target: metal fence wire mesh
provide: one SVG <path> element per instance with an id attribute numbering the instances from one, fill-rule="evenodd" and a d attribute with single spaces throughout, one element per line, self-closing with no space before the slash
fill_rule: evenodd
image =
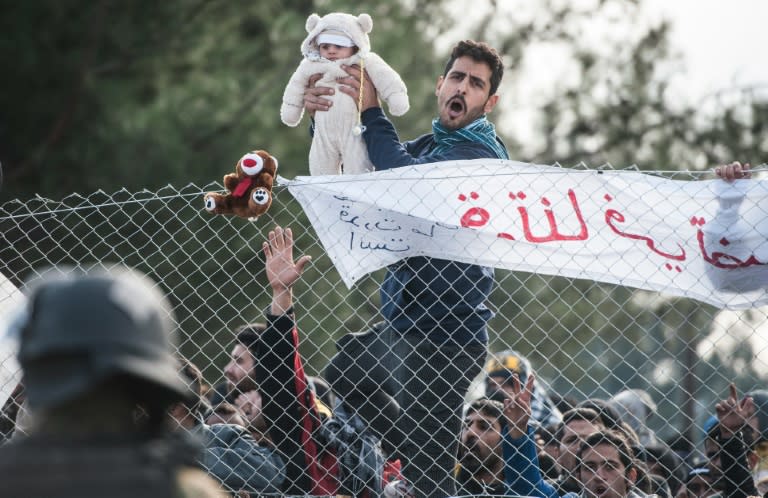
<path id="1" fill-rule="evenodd" d="M 335 342 L 347 333 L 365 331 L 381 319 L 379 289 L 385 270 L 376 270 L 349 288 L 344 284 L 300 205 L 284 186 L 275 186 L 272 208 L 256 221 L 208 214 L 202 207 L 202 192 L 222 189 L 218 183 L 203 186 L 165 187 L 157 191 L 76 193 L 61 200 L 37 198 L 10 201 L 0 206 L 0 267 L 4 276 L 20 289 L 47 267 L 131 266 L 151 276 L 172 301 L 180 332 L 180 353 L 198 367 L 211 390 L 225 382 L 224 371 L 231 360 L 238 326 L 263 320 L 271 298 L 261 246 L 275 224 L 293 228 L 297 255 L 310 254 L 313 259 L 294 289 L 300 352 L 307 375 L 319 377 L 336 351 Z M 497 269 L 489 306 L 495 313 L 489 324 L 489 352 L 513 351 L 528 361 L 537 378 L 539 392 L 548 394 L 555 416 L 541 421 L 544 426 L 558 421 L 557 413 L 588 400 L 608 400 L 625 390 L 643 391 L 647 418 L 629 422 L 641 438 L 640 446 L 667 445 L 685 458 L 670 486 L 674 490 L 692 466 L 706 463 L 705 435 L 717 402 L 727 396 L 729 383 L 736 384 L 739 394 L 764 388 L 768 362 L 765 307 L 740 310 L 721 309 L 700 301 L 589 280 Z M 485 373 L 478 375 L 467 394 L 467 402 L 484 395 Z M 679 174 L 671 178 L 697 181 L 690 175 Z M 15 386 L 1 386 L 8 392 Z"/>

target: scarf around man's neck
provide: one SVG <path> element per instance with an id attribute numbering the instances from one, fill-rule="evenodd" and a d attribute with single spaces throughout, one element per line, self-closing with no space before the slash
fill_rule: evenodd
<path id="1" fill-rule="evenodd" d="M 509 159 L 507 151 L 496 138 L 495 127 L 484 115 L 466 126 L 457 130 L 448 130 L 440 124 L 439 118 L 435 118 L 432 123 L 433 133 L 435 141 L 437 145 L 431 152 L 436 153 L 441 153 L 458 144 L 465 142 L 474 142 L 481 143 L 493 150 L 497 158 L 504 159 Z"/>

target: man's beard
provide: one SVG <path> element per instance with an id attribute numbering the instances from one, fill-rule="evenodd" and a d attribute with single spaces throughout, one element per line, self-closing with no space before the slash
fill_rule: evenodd
<path id="1" fill-rule="evenodd" d="M 473 474 L 483 471 L 492 472 L 501 459 L 496 453 L 492 452 L 487 455 L 482 455 L 479 451 L 480 447 L 470 439 L 466 444 L 461 443 L 459 453 L 459 462 L 464 469 Z"/>

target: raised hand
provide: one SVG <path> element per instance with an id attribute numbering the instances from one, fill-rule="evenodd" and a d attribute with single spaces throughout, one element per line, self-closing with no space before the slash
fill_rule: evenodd
<path id="1" fill-rule="evenodd" d="M 303 272 L 305 266 L 312 258 L 307 255 L 301 256 L 298 261 L 294 262 L 293 255 L 293 236 L 290 228 L 283 230 L 279 225 L 269 232 L 268 241 L 263 242 L 263 249 L 266 259 L 266 272 L 269 283 L 273 291 L 273 296 L 271 312 L 276 315 L 286 312 L 292 305 L 292 288 Z"/>
<path id="2" fill-rule="evenodd" d="M 527 428 L 531 415 L 531 402 L 535 377 L 533 373 L 529 373 L 524 389 L 521 385 L 519 378 L 516 374 L 513 377 L 513 393 L 504 400 L 504 414 L 506 418 L 510 435 L 512 438 L 517 439 L 527 434 Z"/>
<path id="3" fill-rule="evenodd" d="M 750 415 L 754 410 L 754 403 L 752 398 L 748 396 L 739 401 L 737 390 L 735 385 L 732 382 L 729 387 L 729 396 L 725 399 L 719 402 L 715 406 L 719 424 L 721 437 L 725 439 L 731 437 L 745 426 Z"/>

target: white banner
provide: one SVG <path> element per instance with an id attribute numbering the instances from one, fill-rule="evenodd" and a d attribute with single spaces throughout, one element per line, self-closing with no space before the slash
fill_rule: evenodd
<path id="1" fill-rule="evenodd" d="M 366 274 L 409 256 L 424 255 L 505 269 L 599 281 L 693 298 L 719 307 L 736 309 L 768 304 L 768 182 L 761 180 L 741 180 L 729 183 L 722 180 L 678 181 L 634 171 L 577 170 L 500 160 L 486 159 L 425 164 L 360 175 L 279 178 L 303 207 L 333 263 L 348 288 Z"/>
<path id="2" fill-rule="evenodd" d="M 21 379 L 21 371 L 16 358 L 18 347 L 18 338 L 10 336 L 9 327 L 11 320 L 26 299 L 23 295 L 4 275 L 0 274 L 0 407 L 6 402 Z"/>

